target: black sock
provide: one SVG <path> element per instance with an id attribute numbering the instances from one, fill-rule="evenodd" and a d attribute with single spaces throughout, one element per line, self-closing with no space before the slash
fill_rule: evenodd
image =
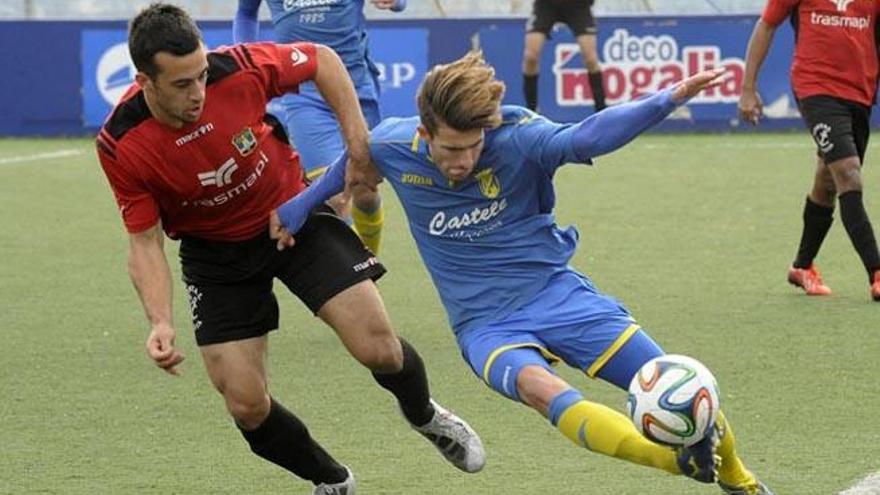
<path id="1" fill-rule="evenodd" d="M 593 95 L 595 112 L 601 111 L 602 109 L 606 108 L 605 97 L 602 74 L 601 70 L 596 72 L 589 72 L 589 79 Z"/>
<path id="2" fill-rule="evenodd" d="M 873 230 L 862 200 L 862 191 L 849 191 L 839 196 L 841 218 L 852 243 L 861 258 L 868 273 L 869 283 L 873 283 L 873 273 L 880 268 L 880 256 Z"/>
<path id="3" fill-rule="evenodd" d="M 538 88 L 538 75 L 523 75 L 523 89 L 527 108 L 535 111 L 537 110 Z"/>
<path id="4" fill-rule="evenodd" d="M 316 442 L 311 438 L 307 428 L 298 418 L 272 399 L 270 413 L 259 427 L 251 431 L 239 429 L 255 454 L 295 474 L 301 478 L 312 481 L 316 485 L 320 483 L 338 483 L 347 478 L 347 470 L 338 463 Z"/>
<path id="5" fill-rule="evenodd" d="M 430 396 L 426 373 L 423 362 L 414 348 L 401 337 L 400 341 L 403 352 L 403 368 L 397 373 L 387 374 L 373 373 L 374 379 L 384 388 L 392 393 L 397 399 L 403 414 L 412 425 L 419 426 L 426 424 L 433 418 L 434 409 L 430 402 Z"/>
<path id="6" fill-rule="evenodd" d="M 797 256 L 793 264 L 794 268 L 806 269 L 811 265 L 818 252 L 833 221 L 833 216 L 834 208 L 821 205 L 814 202 L 807 196 L 803 212 L 803 230 L 798 251 Z"/>

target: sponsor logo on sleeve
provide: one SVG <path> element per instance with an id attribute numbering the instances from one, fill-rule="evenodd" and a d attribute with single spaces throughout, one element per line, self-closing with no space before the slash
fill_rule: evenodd
<path id="1" fill-rule="evenodd" d="M 307 63 L 309 59 L 307 55 L 297 47 L 291 47 L 291 51 L 290 56 L 292 66 L 298 66 Z"/>

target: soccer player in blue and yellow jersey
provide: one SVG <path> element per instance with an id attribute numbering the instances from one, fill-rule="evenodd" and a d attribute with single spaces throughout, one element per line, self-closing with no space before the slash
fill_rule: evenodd
<path id="1" fill-rule="evenodd" d="M 349 171 L 349 179 L 375 183 L 381 174 L 392 184 L 402 203 L 414 238 L 442 300 L 462 353 L 476 375 L 498 393 L 538 410 L 571 441 L 589 450 L 709 483 L 717 481 L 726 493 L 755 495 L 772 493 L 739 461 L 733 433 L 722 413 L 706 438 L 692 447 L 675 449 L 649 442 L 622 413 L 589 400 L 552 371 L 551 363 L 560 361 L 625 389 L 641 365 L 664 352 L 641 328 L 621 303 L 597 290 L 590 279 L 569 266 L 579 235 L 573 227 L 563 228 L 555 224 L 553 177 L 557 168 L 568 163 L 591 163 L 591 159 L 620 147 L 669 115 L 677 106 L 723 77 L 721 71 L 704 71 L 645 99 L 604 110 L 576 124 L 556 124 L 524 108 L 499 105 L 505 89 L 477 51 L 457 61 L 430 70 L 418 93 L 419 117 L 385 120 L 371 132 L 371 156 L 374 167 Z M 322 179 L 275 211 L 270 227 L 280 249 L 293 244 L 292 236 L 312 208 L 344 186 L 345 158 L 340 158 Z"/>
<path id="2" fill-rule="evenodd" d="M 319 43 L 331 48 L 338 53 L 354 83 L 365 119 L 371 128 L 380 122 L 378 70 L 369 56 L 363 0 L 266 0 L 270 10 L 276 41 L 283 43 L 302 41 Z M 313 84 L 302 84 L 299 94 L 286 94 L 277 101 L 285 127 L 299 154 L 308 179 L 313 180 L 321 175 L 343 149 L 344 145 L 334 114 Z M 351 213 L 355 229 L 365 244 L 376 254 L 380 248 L 383 213 L 379 192 L 364 187 L 356 187 L 351 190 L 353 202 Z M 262 0 L 240 0 L 233 26 L 234 41 L 238 43 L 256 40 L 258 33 L 258 11 Z M 370 0 L 376 8 L 401 12 L 406 6 L 406 0 Z M 341 196 L 330 202 L 341 215 L 347 216 L 348 196 Z"/>

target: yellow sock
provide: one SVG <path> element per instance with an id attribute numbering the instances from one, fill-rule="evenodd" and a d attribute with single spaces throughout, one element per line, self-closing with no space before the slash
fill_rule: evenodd
<path id="1" fill-rule="evenodd" d="M 672 449 L 653 443 L 640 434 L 630 420 L 622 414 L 606 406 L 581 399 L 569 406 L 560 416 L 557 426 L 564 435 L 578 445 L 593 451 L 641 465 L 660 469 L 673 474 L 681 474 L 677 465 L 675 453 Z"/>
<path id="2" fill-rule="evenodd" d="M 744 465 L 736 454 L 734 433 L 723 413 L 719 411 L 716 424 L 720 428 L 719 432 L 722 436 L 717 451 L 722 460 L 718 470 L 718 476 L 721 482 L 727 485 L 738 487 L 753 485 L 757 483 L 754 476 Z"/>
<path id="3" fill-rule="evenodd" d="M 374 254 L 378 254 L 381 242 L 381 236 L 384 220 L 384 212 L 381 204 L 376 210 L 368 213 L 360 209 L 356 205 L 352 207 L 352 217 L 355 230 L 362 241 Z"/>

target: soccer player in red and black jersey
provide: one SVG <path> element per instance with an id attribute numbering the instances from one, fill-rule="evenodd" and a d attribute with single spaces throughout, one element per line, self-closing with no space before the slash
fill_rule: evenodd
<path id="1" fill-rule="evenodd" d="M 789 282 L 800 287 L 809 295 L 829 295 L 831 290 L 822 280 L 814 260 L 832 223 L 836 195 L 839 202 L 842 222 L 867 271 L 872 299 L 880 302 L 880 257 L 874 233 L 862 200 L 863 183 L 860 172 L 868 142 L 870 113 L 877 87 L 878 59 L 876 33 L 880 3 L 875 0 L 769 0 L 749 42 L 743 93 L 739 102 L 739 114 L 744 120 L 756 124 L 762 112 L 762 101 L 756 90 L 756 81 L 776 29 L 789 16 L 796 32 L 796 48 L 791 72 L 794 92 L 802 115 L 818 148 L 818 159 L 812 189 L 807 197 L 803 213 L 803 231 L 797 255 L 788 273 Z"/>
<path id="2" fill-rule="evenodd" d="M 377 382 L 394 394 L 405 417 L 415 429 L 431 440 L 448 460 L 462 470 L 476 472 L 484 465 L 481 441 L 468 425 L 430 399 L 424 364 L 412 346 L 395 336 L 374 282 L 385 270 L 343 221 L 326 208 L 316 210 L 295 239 L 269 230 L 274 209 L 305 188 L 300 162 L 277 125 L 265 116 L 266 101 L 298 87 L 299 82 L 312 79 L 336 115 L 346 142 L 351 166 L 369 159 L 368 134 L 354 88 L 339 57 L 329 48 L 309 43 L 237 45 L 206 53 L 199 30 L 183 9 L 165 4 L 152 4 L 131 21 L 128 44 L 137 72 L 136 81 L 109 115 L 97 138 L 98 156 L 113 191 L 129 236 L 129 271 L 152 329 L 146 343 L 147 353 L 163 370 L 176 375 L 183 356 L 175 347 L 170 269 L 163 250 L 164 235 L 180 241 L 179 253 L 197 341 L 209 376 L 224 398 L 228 410 L 254 453 L 315 484 L 315 494 L 355 493 L 354 476 L 313 440 L 304 424 L 269 395 L 266 373 L 267 333 L 278 327 L 279 309 L 271 287 L 276 277 L 334 330 L 350 353 L 371 371 Z"/>

